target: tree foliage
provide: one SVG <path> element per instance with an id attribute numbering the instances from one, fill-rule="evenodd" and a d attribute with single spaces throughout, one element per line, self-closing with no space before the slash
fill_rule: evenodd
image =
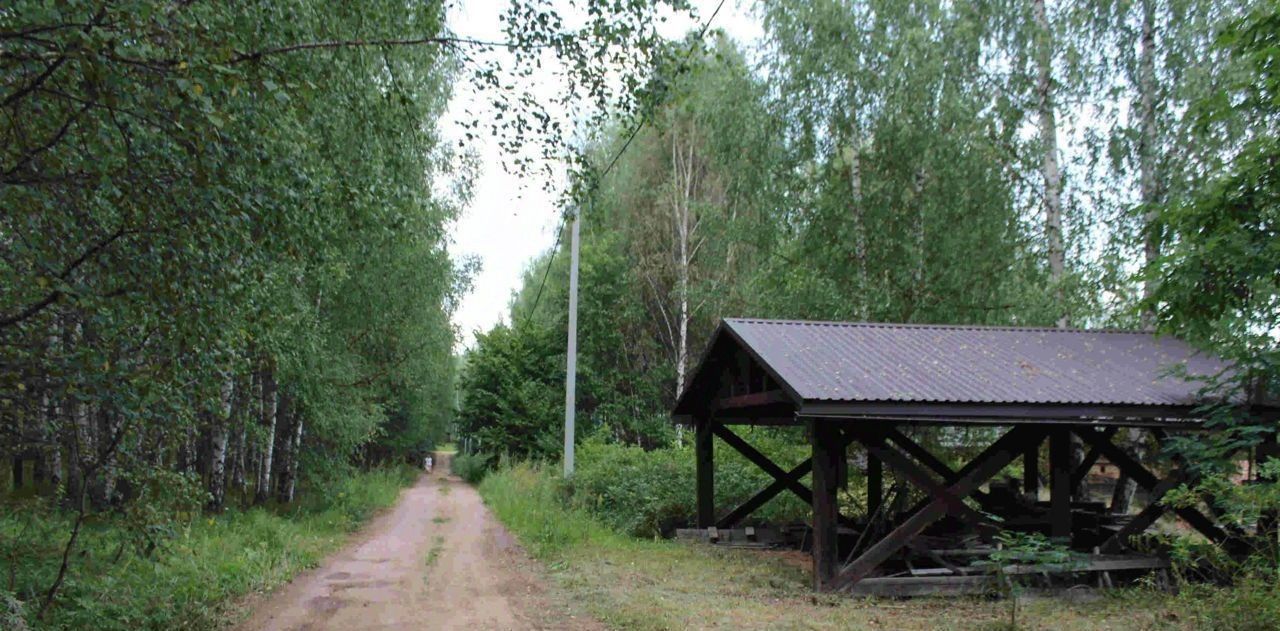
<path id="1" fill-rule="evenodd" d="M 436 129 L 456 79 L 469 78 L 503 115 L 464 123 L 488 131 L 513 153 L 534 145 L 559 158 L 567 148 L 545 105 L 512 88 L 512 77 L 529 76 L 551 55 L 573 98 L 622 106 L 617 87 L 636 83 L 630 66 L 646 61 L 654 34 L 654 7 L 647 3 L 587 3 L 585 18 L 571 26 L 545 1 L 514 2 L 505 17 L 504 42 L 479 42 L 446 31 L 444 2 L 341 4 L 300 0 L 270 3 L 19 0 L 0 8 L 0 344 L 0 454 L 12 461 L 16 487 L 35 477 L 40 494 L 75 515 L 53 583 L 17 595 L 46 612 L 75 562 L 72 554 L 86 518 L 111 511 L 141 516 L 132 526 L 144 535 L 181 512 L 158 498 L 177 494 L 215 513 L 236 502 L 292 502 L 299 487 L 320 487 L 359 466 L 416 461 L 444 435 L 455 412 L 454 306 L 468 287 L 469 266 L 453 264 L 446 250 L 448 228 L 469 196 L 469 184 Z M 517 62 L 504 69 L 478 51 L 506 50 Z"/>

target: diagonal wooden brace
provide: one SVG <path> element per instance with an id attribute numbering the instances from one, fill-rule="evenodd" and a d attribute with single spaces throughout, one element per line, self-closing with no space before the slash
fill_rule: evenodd
<path id="1" fill-rule="evenodd" d="M 781 479 L 776 479 L 769 486 L 762 490 L 715 523 L 717 528 L 732 528 L 792 484 L 798 484 L 800 480 L 812 470 L 812 459 L 809 458 L 785 473 L 785 477 Z"/>
<path id="2" fill-rule="evenodd" d="M 884 430 L 884 436 L 897 445 L 909 455 L 942 477 L 944 484 L 952 484 L 960 478 L 960 473 L 955 471 L 923 447 L 903 434 L 895 428 L 890 427 Z M 993 507 L 989 505 L 987 494 L 980 491 L 975 490 L 972 497 L 989 512 L 996 512 Z"/>
<path id="3" fill-rule="evenodd" d="M 1130 519 L 1127 524 L 1101 544 L 1100 548 L 1102 552 L 1110 554 L 1122 552 L 1128 545 L 1129 539 L 1143 532 L 1148 528 L 1166 511 L 1166 507 L 1160 502 L 1167 492 L 1183 482 L 1185 478 L 1180 472 L 1158 483 L 1155 488 L 1151 489 L 1149 503 L 1144 509 Z"/>
<path id="4" fill-rule="evenodd" d="M 849 564 L 824 589 L 837 590 L 850 586 L 862 579 L 931 524 L 946 515 L 948 511 L 947 501 L 939 498 L 933 500 L 868 549 L 860 556 Z M 1043 437 L 1042 431 L 1028 426 L 1018 426 L 1008 432 L 965 467 L 962 477 L 946 489 L 951 496 L 962 498 L 966 497 L 1020 455 L 1025 442 Z"/>
<path id="5" fill-rule="evenodd" d="M 859 432 L 854 435 L 871 454 L 901 473 L 914 484 L 920 487 L 931 497 L 945 503 L 949 514 L 953 515 L 968 523 L 977 530 L 988 525 L 988 520 L 977 511 L 965 504 L 962 498 L 956 497 L 944 486 L 947 482 L 940 483 L 918 465 L 886 443 L 884 434 L 874 434 Z M 947 472 L 951 471 L 945 465 L 941 465 Z"/>
<path id="6" fill-rule="evenodd" d="M 1085 455 L 1083 459 L 1072 474 L 1070 480 L 1070 488 L 1074 489 L 1079 487 L 1081 483 L 1087 476 L 1089 472 L 1102 454 L 1102 452 L 1095 446 L 1091 446 L 1089 450 Z M 1120 428 L 1117 427 L 1110 427 L 1102 431 L 1102 436 L 1106 441 L 1111 441 Z"/>
<path id="7" fill-rule="evenodd" d="M 1114 464 L 1140 486 L 1152 492 L 1160 486 L 1162 481 L 1153 473 L 1119 447 L 1114 444 L 1100 432 L 1078 429 L 1074 431 L 1086 442 L 1096 447 Z M 1222 543 L 1228 540 L 1228 535 L 1209 518 L 1194 508 L 1188 507 L 1175 508 L 1175 513 L 1202 534 L 1215 543 Z"/>
<path id="8" fill-rule="evenodd" d="M 717 423 L 712 425 L 712 432 L 777 481 L 783 483 L 785 487 L 806 503 L 812 504 L 812 491 L 799 482 L 799 476 L 793 479 L 788 476 L 788 472 L 782 469 L 740 437 L 723 425 Z"/>

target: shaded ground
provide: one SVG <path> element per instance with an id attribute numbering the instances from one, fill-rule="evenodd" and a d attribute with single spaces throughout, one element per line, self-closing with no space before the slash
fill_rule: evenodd
<path id="1" fill-rule="evenodd" d="M 542 586 L 535 566 L 504 528 L 497 524 L 473 488 L 448 475 L 448 454 L 438 454 L 434 474 L 422 476 L 412 488 L 405 490 L 393 510 L 375 519 L 353 544 L 258 603 L 240 630 L 251 631 L 382 629 L 596 629 L 591 621 L 574 617 Z"/>

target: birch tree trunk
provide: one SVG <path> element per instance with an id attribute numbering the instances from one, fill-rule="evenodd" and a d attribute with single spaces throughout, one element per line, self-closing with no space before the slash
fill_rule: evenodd
<path id="1" fill-rule="evenodd" d="M 1054 305 L 1059 314 L 1055 323 L 1058 328 L 1067 328 L 1070 323 L 1063 288 L 1065 271 L 1062 205 L 1063 188 L 1060 165 L 1053 78 L 1054 32 L 1048 17 L 1044 0 L 1033 0 L 1034 43 L 1037 72 L 1036 88 L 1039 132 L 1041 143 L 1041 171 L 1044 187 L 1044 228 L 1051 282 L 1054 290 Z M 1077 468 L 1084 461 L 1084 447 L 1080 438 L 1072 433 L 1070 442 L 1072 467 Z M 1087 475 L 1072 492 L 1075 498 L 1088 498 Z"/>
<path id="2" fill-rule="evenodd" d="M 44 421 L 42 429 L 42 438 L 45 443 L 42 465 L 44 469 L 43 476 L 50 489 L 57 489 L 62 484 L 63 476 L 62 450 L 58 437 L 62 426 L 61 415 L 61 410 L 56 398 L 47 392 L 44 401 Z"/>
<path id="3" fill-rule="evenodd" d="M 690 209 L 694 186 L 694 138 L 687 138 L 687 149 L 683 151 L 679 144 L 678 128 L 672 132 L 672 216 L 676 235 L 677 317 L 676 370 L 675 392 L 678 397 L 685 383 L 688 366 L 688 329 L 691 317 L 690 304 L 690 268 L 693 256 L 691 242 L 697 227 L 691 215 Z"/>
<path id="4" fill-rule="evenodd" d="M 119 431 L 122 420 L 112 409 L 102 408 L 89 421 L 92 435 L 89 442 L 92 446 L 86 451 L 92 459 L 92 465 L 96 474 L 89 482 L 89 499 L 94 509 L 101 510 L 108 506 L 114 493 L 117 474 L 114 449 L 108 444 L 115 437 L 115 433 Z"/>
<path id="5" fill-rule="evenodd" d="M 858 286 L 858 302 L 854 310 L 858 320 L 865 321 L 869 318 L 868 304 L 866 292 L 868 286 L 867 273 L 867 248 L 864 209 L 861 156 L 862 150 L 860 132 L 854 129 L 852 145 L 849 151 L 850 219 L 854 233 L 854 246 L 855 270 Z"/>
<path id="6" fill-rule="evenodd" d="M 278 481 L 277 500 L 281 503 L 289 503 L 294 500 L 298 470 L 298 461 L 303 433 L 303 419 L 295 404 L 291 403 L 287 406 L 288 410 L 287 418 L 290 424 L 286 424 L 290 431 L 285 436 L 280 455 L 281 460 L 280 477 Z"/>
<path id="7" fill-rule="evenodd" d="M 1062 184 L 1060 167 L 1052 73 L 1053 55 L 1053 31 L 1047 15 L 1044 0 L 1033 0 L 1033 17 L 1035 24 L 1035 55 L 1037 67 L 1036 93 L 1042 156 L 1041 169 L 1044 186 L 1044 228 L 1051 282 L 1054 286 L 1056 306 L 1060 313 L 1056 325 L 1061 328 L 1068 326 L 1069 320 L 1064 304 L 1064 298 L 1061 283 L 1065 272 L 1062 221 Z"/>
<path id="8" fill-rule="evenodd" d="M 225 502 L 226 478 L 226 463 L 229 425 L 231 421 L 234 392 L 234 376 L 229 372 L 225 375 L 220 392 L 220 402 L 221 408 L 212 420 L 210 431 L 210 462 L 208 484 L 209 497 L 208 511 L 219 512 L 223 510 Z"/>
<path id="9" fill-rule="evenodd" d="M 245 481 L 246 427 L 246 420 L 249 416 L 254 401 L 252 377 L 240 377 L 236 386 L 229 428 L 230 434 L 228 447 L 227 490 L 243 493 Z"/>
<path id="10" fill-rule="evenodd" d="M 296 419 L 292 443 L 290 450 L 290 473 L 286 490 L 287 501 L 291 502 L 294 500 L 298 476 L 300 471 L 300 461 L 301 447 L 304 434 L 304 420 L 302 416 L 295 413 Z"/>
<path id="11" fill-rule="evenodd" d="M 291 490 L 293 485 L 290 479 L 292 472 L 293 423 L 296 419 L 296 412 L 293 408 L 291 399 L 286 393 L 278 393 L 277 422 L 276 440 L 277 440 L 275 460 L 276 467 L 275 474 L 276 479 L 274 483 L 276 500 L 282 503 L 288 503 L 292 498 Z"/>
<path id="12" fill-rule="evenodd" d="M 64 425 L 62 414 L 64 409 L 55 393 L 46 390 L 43 403 L 44 422 L 41 431 L 45 443 L 44 468 L 44 476 L 51 489 L 59 489 L 63 481 L 62 441 L 60 439 Z M 48 348 L 51 356 L 56 356 L 60 347 L 60 326 L 56 315 L 53 324 L 53 331 L 48 337 Z"/>
<path id="13" fill-rule="evenodd" d="M 255 504 L 264 504 L 270 497 L 274 449 L 276 438 L 278 403 L 278 395 L 273 373 L 270 368 L 265 368 L 261 373 L 261 423 L 266 429 L 265 436 L 261 448 L 261 461 L 255 487 Z"/>
<path id="14" fill-rule="evenodd" d="M 1153 0 L 1143 0 L 1140 5 L 1142 23 L 1138 43 L 1139 54 L 1137 80 L 1140 124 L 1139 147 L 1139 181 L 1141 201 L 1143 205 L 1144 260 L 1147 266 L 1152 265 L 1160 255 L 1161 239 L 1158 229 L 1156 205 L 1163 202 L 1164 190 L 1162 174 L 1158 173 L 1157 156 L 1158 149 L 1157 106 L 1158 101 L 1155 62 L 1155 9 Z M 1116 514 L 1127 514 L 1131 507 L 1137 484 L 1122 472 L 1118 479 L 1112 496 L 1111 511 Z M 1146 447 L 1140 428 L 1126 429 L 1126 442 L 1139 462 L 1145 462 Z M 1155 313 L 1148 303 L 1141 312 L 1141 324 L 1145 330 L 1155 329 Z M 1149 301 L 1155 291 L 1155 279 L 1148 278 L 1144 281 L 1143 294 L 1144 301 Z"/>

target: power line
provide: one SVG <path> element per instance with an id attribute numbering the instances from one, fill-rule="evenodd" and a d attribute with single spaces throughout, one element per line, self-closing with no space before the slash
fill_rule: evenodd
<path id="1" fill-rule="evenodd" d="M 557 230 L 556 238 L 551 255 L 546 266 L 541 282 L 532 307 L 529 312 L 529 319 L 535 313 L 547 281 L 552 264 L 554 261 L 564 230 L 564 220 L 562 217 L 562 222 Z"/>
<path id="2" fill-rule="evenodd" d="M 588 193 L 593 195 L 598 182 L 603 180 L 610 173 L 621 157 L 627 150 L 643 126 L 650 121 L 652 109 L 641 114 L 640 119 L 630 132 L 624 143 L 614 155 L 601 173 L 592 183 L 592 190 Z M 565 225 L 565 219 L 563 218 L 558 230 L 556 240 L 541 281 L 535 300 L 528 317 L 532 317 L 536 311 L 559 246 Z M 687 64 L 696 47 L 696 43 L 704 39 L 711 23 L 715 19 L 722 8 L 725 0 L 720 0 L 715 9 L 699 29 L 698 36 L 690 45 L 685 54 L 684 62 Z M 680 65 L 681 73 L 687 69 L 687 65 Z"/>

